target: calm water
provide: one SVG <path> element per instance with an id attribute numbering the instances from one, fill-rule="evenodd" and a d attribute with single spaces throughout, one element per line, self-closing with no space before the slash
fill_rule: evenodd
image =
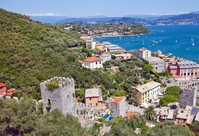
<path id="1" fill-rule="evenodd" d="M 160 50 L 163 52 L 168 53 L 172 53 L 174 57 L 175 56 L 188 59 L 199 63 L 199 25 L 167 25 L 163 26 L 145 26 L 151 30 L 151 33 L 149 34 L 138 36 L 129 36 L 113 37 L 109 37 L 95 38 L 95 40 L 101 42 L 106 41 L 119 45 L 119 46 L 124 48 L 128 51 L 129 50 L 137 50 L 142 47 L 144 47 L 154 52 L 158 50 Z"/>

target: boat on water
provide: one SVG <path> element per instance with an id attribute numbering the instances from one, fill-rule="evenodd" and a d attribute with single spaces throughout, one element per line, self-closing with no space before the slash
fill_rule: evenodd
<path id="1" fill-rule="evenodd" d="M 168 53 L 169 56 L 173 55 L 171 54 L 173 53 Z"/>
<path id="2" fill-rule="evenodd" d="M 186 48 L 186 50 L 191 50 L 187 48 Z"/>
<path id="3" fill-rule="evenodd" d="M 178 42 L 176 39 L 175 42 Z"/>

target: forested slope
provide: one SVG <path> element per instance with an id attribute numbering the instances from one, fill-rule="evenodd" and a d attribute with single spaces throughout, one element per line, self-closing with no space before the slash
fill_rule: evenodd
<path id="1" fill-rule="evenodd" d="M 25 91 L 32 94 L 34 92 L 36 93 L 39 89 L 39 85 L 40 81 L 45 80 L 51 77 L 56 76 L 68 76 L 71 71 L 79 65 L 76 61 L 82 55 L 86 55 L 85 53 L 81 53 L 80 49 L 71 50 L 67 47 L 79 47 L 84 46 L 84 42 L 80 39 L 78 34 L 64 30 L 55 25 L 48 24 L 44 24 L 40 22 L 36 22 L 32 20 L 28 17 L 23 15 L 10 12 L 0 9 L 0 67 L 0 82 L 4 82 L 7 84 L 7 88 L 12 87 Z"/>

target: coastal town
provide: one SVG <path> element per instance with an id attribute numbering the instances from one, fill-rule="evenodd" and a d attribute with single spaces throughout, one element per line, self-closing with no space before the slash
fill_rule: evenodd
<path id="1" fill-rule="evenodd" d="M 107 24 L 84 26 L 79 24 L 69 23 L 60 25 L 48 24 L 43 23 L 32 20 L 27 16 L 0 9 L 1 17 L 0 21 L 1 33 L 0 42 L 1 46 L 0 55 L 1 53 L 0 62 L 1 66 L 0 79 L 0 136 L 9 135 L 15 136 L 32 135 L 47 135 L 108 136 L 118 135 L 125 136 L 140 135 L 144 136 L 163 135 L 181 135 L 179 136 L 197 135 L 199 132 L 199 64 L 196 62 L 183 58 L 172 56 L 172 53 L 167 53 L 160 50 L 155 51 L 164 40 L 158 36 L 158 41 L 149 36 L 154 32 L 145 27 L 137 24 L 127 24 L 123 23 L 115 24 L 107 23 Z M 186 50 L 187 54 L 197 47 L 197 37 L 188 35 L 189 50 Z M 105 40 L 111 37 L 115 37 L 119 40 L 125 40 L 126 44 L 122 47 L 110 40 Z M 165 42 L 168 46 L 176 45 L 180 43 L 180 38 L 176 38 L 170 43 Z M 130 50 L 126 47 L 136 43 L 136 38 L 140 39 L 139 42 L 139 48 L 132 46 Z M 142 38 L 146 36 L 151 41 L 144 44 Z M 101 38 L 102 41 L 96 41 Z M 130 38 L 129 42 L 126 37 Z"/>
<path id="2" fill-rule="evenodd" d="M 94 54 L 90 57 L 78 61 L 81 65 L 83 67 L 93 70 L 103 68 L 105 62 L 115 60 L 127 62 L 136 59 L 145 62 L 153 67 L 152 71 L 155 73 L 161 73 L 167 70 L 170 74 L 170 77 L 161 76 L 159 81 L 154 81 L 154 75 L 150 75 L 149 81 L 141 83 L 136 86 L 132 86 L 131 91 L 124 96 L 112 96 L 103 101 L 104 95 L 100 87 L 96 86 L 86 89 L 84 93 L 84 97 L 82 102 L 78 102 L 75 96 L 75 83 L 74 79 L 65 77 L 55 77 L 41 83 L 40 88 L 43 99 L 38 102 L 44 104 L 44 111 L 49 112 L 55 109 L 59 109 L 64 114 L 71 114 L 79 119 L 82 126 L 86 127 L 97 123 L 100 118 L 107 120 L 111 120 L 118 117 L 129 119 L 135 116 L 143 116 L 145 112 L 150 106 L 154 106 L 154 119 L 158 122 L 162 122 L 165 120 L 171 120 L 177 124 L 185 126 L 188 126 L 194 122 L 199 121 L 199 107 L 197 107 L 198 99 L 198 92 L 197 88 L 199 85 L 199 65 L 194 62 L 180 58 L 173 57 L 169 54 L 164 54 L 160 51 L 152 52 L 148 49 L 144 47 L 135 52 L 129 52 L 119 46 L 106 41 L 101 43 L 94 41 L 93 36 L 83 35 L 79 38 L 85 40 L 86 48 L 90 50 L 99 50 L 99 53 Z M 160 106 L 160 101 L 166 93 L 166 88 L 179 85 L 180 89 L 179 102 L 172 102 L 165 106 Z M 6 90 L 6 84 L 0 82 L 0 93 L 1 99 L 11 99 L 11 95 L 17 89 L 11 88 Z M 104 134 L 106 132 L 110 131 L 111 127 L 103 125 L 100 130 L 100 133 Z M 54 91 L 50 90 L 48 86 L 54 81 L 58 84 L 58 88 L 53 88 Z M 142 76 L 145 72 L 142 67 L 137 67 L 142 72 L 137 76 Z M 149 121 L 146 125 L 150 128 L 156 126 Z M 117 68 L 112 66 L 112 72 L 117 74 Z M 141 131 L 135 130 L 138 135 Z M 14 99 L 18 100 L 15 96 Z"/>

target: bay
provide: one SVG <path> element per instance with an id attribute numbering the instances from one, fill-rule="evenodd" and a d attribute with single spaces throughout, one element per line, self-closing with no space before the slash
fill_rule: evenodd
<path id="1" fill-rule="evenodd" d="M 152 52 L 156 52 L 160 50 L 165 53 L 172 53 L 172 55 L 178 57 L 187 59 L 199 63 L 199 25 L 162 25 L 158 26 L 145 26 L 151 30 L 150 34 L 139 35 L 135 36 L 128 36 L 108 37 L 101 37 L 95 38 L 95 41 L 101 42 L 106 41 L 113 43 L 111 44 L 116 44 L 123 48 L 125 48 L 127 51 L 132 50 L 137 50 L 140 48 L 144 47 L 152 51 Z"/>

